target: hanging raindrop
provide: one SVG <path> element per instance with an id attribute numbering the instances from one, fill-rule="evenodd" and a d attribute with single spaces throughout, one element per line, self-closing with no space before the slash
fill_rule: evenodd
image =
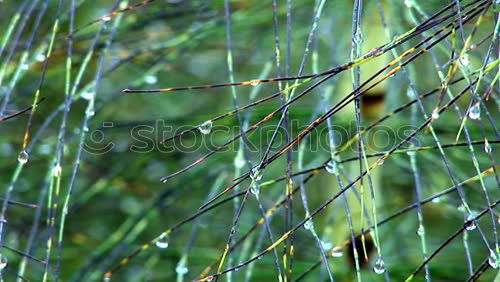
<path id="1" fill-rule="evenodd" d="M 236 157 L 235 158 L 233 163 L 236 168 L 240 168 L 244 167 L 245 163 L 245 160 L 243 155 L 243 151 L 240 149 L 238 152 Z"/>
<path id="2" fill-rule="evenodd" d="M 467 219 L 467 222 L 465 224 L 465 229 L 468 231 L 474 231 L 472 230 L 476 229 L 476 225 L 474 221 L 473 222 L 474 217 L 473 215 L 469 215 Z"/>
<path id="3" fill-rule="evenodd" d="M 477 103 L 471 107 L 470 108 L 468 112 L 468 117 L 473 120 L 476 120 L 480 118 L 480 114 L 481 114 L 480 110 L 480 106 L 479 103 Z"/>
<path id="4" fill-rule="evenodd" d="M 144 79 L 145 83 L 149 84 L 153 84 L 157 83 L 158 80 L 156 76 L 152 75 L 147 75 Z"/>
<path id="5" fill-rule="evenodd" d="M 251 187 L 250 190 L 251 193 L 257 196 L 260 192 L 260 188 L 258 183 L 254 182 Z"/>
<path id="6" fill-rule="evenodd" d="M 82 98 L 86 100 L 90 100 L 93 99 L 94 96 L 94 92 L 88 91 L 84 92 L 81 95 Z"/>
<path id="7" fill-rule="evenodd" d="M 440 116 L 438 112 L 436 111 L 435 110 L 432 114 L 432 116 L 431 116 L 433 120 L 437 120 L 439 117 Z"/>
<path id="8" fill-rule="evenodd" d="M 53 176 L 56 177 L 60 177 L 62 173 L 62 168 L 60 164 L 58 164 L 54 166 L 53 169 Z"/>
<path id="9" fill-rule="evenodd" d="M 419 236 L 423 236 L 425 232 L 424 226 L 423 225 L 419 225 L 418 230 L 417 228 L 417 233 Z"/>
<path id="10" fill-rule="evenodd" d="M 484 151 L 489 154 L 490 153 L 492 152 L 492 149 L 488 141 L 489 140 L 485 140 L 484 147 Z"/>
<path id="11" fill-rule="evenodd" d="M 201 133 L 205 135 L 210 134 L 213 125 L 211 120 L 208 120 L 200 125 L 199 128 L 198 128 Z"/>
<path id="12" fill-rule="evenodd" d="M 169 235 L 165 233 L 163 233 L 159 238 L 157 242 L 155 244 L 157 247 L 163 249 L 168 247 L 169 245 Z"/>
<path id="13" fill-rule="evenodd" d="M 250 177 L 256 182 L 256 181 L 260 181 L 262 178 L 262 172 L 260 171 L 259 166 L 257 166 L 252 169 Z"/>
<path id="14" fill-rule="evenodd" d="M 4 269 L 7 265 L 8 264 L 8 260 L 6 256 L 2 254 L 0 254 L 0 271 Z"/>
<path id="15" fill-rule="evenodd" d="M 353 39 L 354 43 L 359 44 L 363 43 L 364 42 L 364 38 L 360 28 L 359 27 L 356 31 L 356 32 Z"/>
<path id="16" fill-rule="evenodd" d="M 464 66 L 468 66 L 470 63 L 469 56 L 466 52 L 460 59 L 460 63 Z"/>
<path id="17" fill-rule="evenodd" d="M 385 264 L 383 260 L 379 257 L 376 261 L 374 265 L 373 269 L 376 274 L 383 274 L 386 270 Z"/>
<path id="18" fill-rule="evenodd" d="M 495 269 L 498 268 L 498 267 L 500 263 L 500 257 L 495 251 L 491 250 L 490 251 L 490 255 L 488 259 L 488 262 L 491 267 Z"/>
<path id="19" fill-rule="evenodd" d="M 331 160 L 325 165 L 325 169 L 328 173 L 333 174 L 337 174 L 338 170 L 337 169 L 337 165 L 335 161 Z"/>
<path id="20" fill-rule="evenodd" d="M 188 268 L 183 264 L 178 264 L 176 268 L 176 272 L 177 274 L 182 275 L 186 274 L 188 272 Z"/>
<path id="21" fill-rule="evenodd" d="M 307 230 L 312 230 L 314 228 L 313 223 L 314 222 L 310 219 L 308 219 L 304 224 L 304 228 Z"/>
<path id="22" fill-rule="evenodd" d="M 337 246 L 333 248 L 332 251 L 332 257 L 342 257 L 343 255 L 342 249 L 338 246 Z"/>
<path id="23" fill-rule="evenodd" d="M 258 86 L 260 83 L 260 81 L 258 80 L 251 80 L 250 83 L 251 86 Z"/>
<path id="24" fill-rule="evenodd" d="M 26 164 L 28 162 L 29 158 L 29 157 L 28 153 L 24 150 L 23 150 L 19 153 L 18 158 L 18 162 L 21 164 Z"/>

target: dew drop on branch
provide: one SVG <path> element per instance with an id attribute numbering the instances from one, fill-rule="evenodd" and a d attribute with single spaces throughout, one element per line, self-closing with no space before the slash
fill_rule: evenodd
<path id="1" fill-rule="evenodd" d="M 258 166 L 252 169 L 250 177 L 255 181 L 260 181 L 262 178 L 262 173 Z"/>
<path id="2" fill-rule="evenodd" d="M 480 118 L 480 107 L 479 103 L 477 103 L 471 107 L 470 108 L 468 112 L 468 117 L 472 120 L 476 120 Z"/>
<path id="3" fill-rule="evenodd" d="M 432 114 L 432 118 L 433 120 L 437 120 L 439 117 L 440 116 L 438 112 L 436 111 L 435 110 Z"/>
<path id="4" fill-rule="evenodd" d="M 411 157 L 411 156 L 415 156 L 416 155 L 416 151 L 412 150 L 408 151 L 407 150 L 406 154 Z"/>
<path id="5" fill-rule="evenodd" d="M 239 150 L 239 151 L 233 162 L 235 167 L 237 168 L 241 168 L 244 167 L 245 163 L 245 161 L 242 150 Z"/>
<path id="6" fill-rule="evenodd" d="M 382 258 L 379 257 L 376 261 L 374 265 L 373 269 L 376 274 L 383 274 L 386 270 L 385 264 Z"/>
<path id="7" fill-rule="evenodd" d="M 7 265 L 8 264 L 8 260 L 6 256 L 2 254 L 0 254 L 0 271 L 4 269 Z"/>
<path id="8" fill-rule="evenodd" d="M 251 86 L 258 86 L 260 83 L 260 81 L 258 80 L 251 80 L 250 83 Z"/>
<path id="9" fill-rule="evenodd" d="M 18 162 L 21 164 L 26 164 L 28 162 L 29 158 L 29 157 L 28 153 L 24 150 L 23 150 L 19 153 L 18 158 Z"/>
<path id="10" fill-rule="evenodd" d="M 468 66 L 470 63 L 469 55 L 466 52 L 460 59 L 460 63 L 464 66 Z"/>
<path id="11" fill-rule="evenodd" d="M 169 239 L 170 239 L 168 234 L 164 233 L 159 237 L 159 238 L 157 242 L 154 244 L 159 248 L 164 249 L 168 247 L 169 245 Z"/>
<path id="12" fill-rule="evenodd" d="M 492 149 L 490 144 L 489 144 L 488 140 L 485 140 L 484 147 L 484 151 L 489 154 L 490 153 L 492 152 Z"/>
<path id="13" fill-rule="evenodd" d="M 153 84 L 157 83 L 158 80 L 156 76 L 152 75 L 147 75 L 144 79 L 145 83 L 149 84 Z"/>
<path id="14" fill-rule="evenodd" d="M 210 133 L 212 129 L 213 124 L 211 120 L 208 120 L 200 125 L 199 128 L 198 128 L 201 133 L 205 135 L 210 134 Z"/>
<path id="15" fill-rule="evenodd" d="M 342 257 L 343 255 L 342 249 L 338 246 L 337 246 L 333 248 L 332 252 L 331 256 L 332 254 L 332 257 Z"/>
<path id="16" fill-rule="evenodd" d="M 88 91 L 84 92 L 81 95 L 82 98 L 86 100 L 92 100 L 94 96 L 94 92 Z"/>
<path id="17" fill-rule="evenodd" d="M 358 26 L 358 30 L 357 28 L 355 35 L 354 33 L 353 42 L 356 44 L 362 44 L 364 42 L 364 38 L 361 30 Z"/>
<path id="18" fill-rule="evenodd" d="M 54 166 L 53 169 L 53 176 L 56 177 L 60 177 L 62 173 L 62 168 L 60 164 L 58 164 Z"/>
<path id="19" fill-rule="evenodd" d="M 491 267 L 495 269 L 499 267 L 500 261 L 500 254 L 492 250 L 490 250 L 490 255 L 488 259 L 488 262 Z"/>
<path id="20" fill-rule="evenodd" d="M 417 228 L 417 233 L 419 236 L 423 236 L 425 232 L 424 226 L 423 225 L 419 225 L 418 230 Z"/>
<path id="21" fill-rule="evenodd" d="M 337 163 L 336 165 L 335 161 L 331 160 L 325 165 L 325 169 L 328 173 L 333 174 L 337 174 L 338 172 L 337 167 Z"/>
<path id="22" fill-rule="evenodd" d="M 468 231 L 472 231 L 476 229 L 476 225 L 474 221 L 473 222 L 474 217 L 473 215 L 469 215 L 465 224 L 465 229 Z"/>
<path id="23" fill-rule="evenodd" d="M 35 60 L 39 62 L 44 62 L 46 58 L 44 54 L 40 53 L 36 55 Z"/>
<path id="24" fill-rule="evenodd" d="M 250 191 L 251 193 L 257 196 L 260 192 L 260 187 L 258 183 L 257 182 L 253 182 L 251 186 Z"/>
<path id="25" fill-rule="evenodd" d="M 314 222 L 310 219 L 308 219 L 304 224 L 304 228 L 307 230 L 312 230 L 314 228 L 313 223 Z"/>
<path id="26" fill-rule="evenodd" d="M 178 264 L 176 268 L 176 270 L 175 268 L 177 274 L 182 275 L 186 274 L 188 272 L 188 268 L 183 264 Z"/>

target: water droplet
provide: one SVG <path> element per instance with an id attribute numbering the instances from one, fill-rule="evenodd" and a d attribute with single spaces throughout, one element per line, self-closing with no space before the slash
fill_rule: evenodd
<path id="1" fill-rule="evenodd" d="M 28 153 L 24 150 L 23 150 L 19 153 L 18 158 L 18 162 L 21 164 L 26 164 L 28 162 L 29 158 L 29 157 Z"/>
<path id="2" fill-rule="evenodd" d="M 500 263 L 500 254 L 497 254 L 495 251 L 491 250 L 490 251 L 490 255 L 488 259 L 488 263 L 489 263 L 491 267 L 495 269 L 499 267 Z"/>
<path id="3" fill-rule="evenodd" d="M 440 116 L 437 110 L 435 110 L 434 112 L 433 110 L 432 116 L 431 116 L 433 120 L 437 120 L 439 117 Z"/>
<path id="4" fill-rule="evenodd" d="M 205 135 L 210 134 L 210 133 L 212 129 L 213 124 L 211 120 L 208 120 L 200 125 L 199 128 L 198 128 L 201 133 Z"/>
<path id="5" fill-rule="evenodd" d="M 435 203 L 440 203 L 441 202 L 441 198 L 439 197 L 437 197 L 433 199 L 432 202 Z"/>
<path id="6" fill-rule="evenodd" d="M 343 253 L 341 247 L 337 246 L 333 248 L 332 253 L 332 257 L 342 257 L 343 255 Z"/>
<path id="7" fill-rule="evenodd" d="M 240 168 L 244 167 L 245 163 L 245 161 L 243 157 L 238 154 L 238 155 L 234 160 L 234 165 L 236 168 Z"/>
<path id="8" fill-rule="evenodd" d="M 473 120 L 476 120 L 480 118 L 481 110 L 480 112 L 480 107 L 479 103 L 477 103 L 471 107 L 470 108 L 468 112 L 468 117 Z"/>
<path id="9" fill-rule="evenodd" d="M 379 166 L 384 164 L 385 159 L 384 161 L 384 159 L 380 159 L 378 163 Z"/>
<path id="10" fill-rule="evenodd" d="M 410 0 L 405 0 L 404 3 L 404 4 L 407 8 L 411 8 L 412 6 L 412 4 Z"/>
<path id="11" fill-rule="evenodd" d="M 111 18 L 108 14 L 106 17 L 105 15 L 102 19 L 102 21 L 106 22 L 111 20 Z"/>
<path id="12" fill-rule="evenodd" d="M 457 210 L 461 212 L 464 212 L 465 210 L 465 208 L 463 204 L 462 204 L 458 206 Z"/>
<path id="13" fill-rule="evenodd" d="M 417 233 L 419 236 L 423 236 L 425 234 L 425 230 L 423 225 L 419 225 L 418 230 L 417 228 Z"/>
<path id="14" fill-rule="evenodd" d="M 29 65 L 27 64 L 22 64 L 21 68 L 24 70 L 28 70 L 29 69 Z"/>
<path id="15" fill-rule="evenodd" d="M 87 116 L 90 117 L 94 116 L 95 115 L 95 111 L 91 108 L 89 107 L 86 112 Z"/>
<path id="16" fill-rule="evenodd" d="M 338 172 L 338 170 L 336 162 L 334 160 L 330 160 L 325 166 L 325 169 L 328 173 L 333 174 L 337 174 Z"/>
<path id="17" fill-rule="evenodd" d="M 410 98 L 415 98 L 417 96 L 415 91 L 411 88 L 408 88 L 407 92 L 407 96 Z"/>
<path id="18" fill-rule="evenodd" d="M 464 66 L 468 66 L 470 63 L 469 56 L 466 52 L 460 59 L 460 63 Z"/>
<path id="19" fill-rule="evenodd" d="M 103 281 L 107 282 L 111 281 L 111 277 L 107 276 L 105 277 L 104 277 Z"/>
<path id="20" fill-rule="evenodd" d="M 415 156 L 416 155 L 416 151 L 412 150 L 408 151 L 405 153 L 409 156 Z"/>
<path id="21" fill-rule="evenodd" d="M 492 152 L 492 149 L 488 141 L 486 140 L 485 139 L 484 147 L 484 151 L 489 154 L 490 153 Z"/>
<path id="22" fill-rule="evenodd" d="M 165 183 L 169 182 L 168 181 L 168 177 L 164 177 L 160 179 L 160 182 Z"/>
<path id="23" fill-rule="evenodd" d="M 253 182 L 252 187 L 251 185 L 250 191 L 251 193 L 257 196 L 260 192 L 260 187 L 258 183 L 257 182 Z"/>
<path id="24" fill-rule="evenodd" d="M 363 35 L 360 28 L 359 27 L 356 31 L 355 35 L 354 33 L 353 41 L 355 44 L 359 44 L 363 43 L 364 39 Z"/>
<path id="25" fill-rule="evenodd" d="M 157 247 L 163 249 L 168 247 L 169 245 L 169 235 L 165 233 L 163 233 L 158 239 L 158 240 L 155 244 Z"/>
<path id="26" fill-rule="evenodd" d="M 465 224 L 465 229 L 468 231 L 474 231 L 472 230 L 476 229 L 476 225 L 474 221 L 473 222 L 474 217 L 473 215 L 469 215 L 467 218 L 467 222 Z"/>
<path id="27" fill-rule="evenodd" d="M 329 242 L 321 241 L 322 248 L 325 250 L 328 250 L 332 248 L 333 246 L 333 244 Z"/>
<path id="28" fill-rule="evenodd" d="M 262 173 L 259 168 L 259 166 L 257 166 L 252 169 L 250 177 L 254 180 L 254 182 L 260 181 L 262 178 Z"/>
<path id="29" fill-rule="evenodd" d="M 62 173 L 62 168 L 60 164 L 59 163 L 53 167 L 53 176 L 56 177 L 60 177 Z"/>
<path id="30" fill-rule="evenodd" d="M 383 260 L 379 257 L 376 261 L 374 265 L 373 269 L 376 274 L 383 274 L 386 270 L 385 264 Z"/>
<path id="31" fill-rule="evenodd" d="M 261 255 L 257 257 L 257 260 L 261 260 L 263 257 L 263 255 Z"/>
<path id="32" fill-rule="evenodd" d="M 92 100 L 95 94 L 96 93 L 89 91 L 85 91 L 87 92 L 83 92 L 81 95 L 82 98 L 86 100 Z"/>
<path id="33" fill-rule="evenodd" d="M 83 128 L 84 133 L 85 132 L 88 132 L 89 130 L 89 128 L 86 124 Z"/>
<path id="34" fill-rule="evenodd" d="M 304 228 L 307 230 L 313 230 L 314 227 L 313 222 L 311 219 L 308 219 L 304 224 Z"/>
<path id="35" fill-rule="evenodd" d="M 149 84 L 153 84 L 157 83 L 158 80 L 156 76 L 152 75 L 147 75 L 144 79 L 145 83 Z"/>
<path id="36" fill-rule="evenodd" d="M 0 271 L 4 269 L 7 265 L 8 264 L 8 260 L 6 256 L 2 254 L 0 254 Z"/>
<path id="37" fill-rule="evenodd" d="M 260 81 L 258 80 L 251 80 L 250 83 L 251 86 L 258 86 L 260 83 Z"/>
<path id="38" fill-rule="evenodd" d="M 35 58 L 36 61 L 40 62 L 44 62 L 46 58 L 45 55 L 40 53 L 41 54 L 37 54 Z"/>
<path id="39" fill-rule="evenodd" d="M 181 263 L 177 265 L 176 269 L 176 273 L 180 275 L 183 275 L 187 273 L 188 272 L 188 268 L 182 263 L 181 265 Z"/>

